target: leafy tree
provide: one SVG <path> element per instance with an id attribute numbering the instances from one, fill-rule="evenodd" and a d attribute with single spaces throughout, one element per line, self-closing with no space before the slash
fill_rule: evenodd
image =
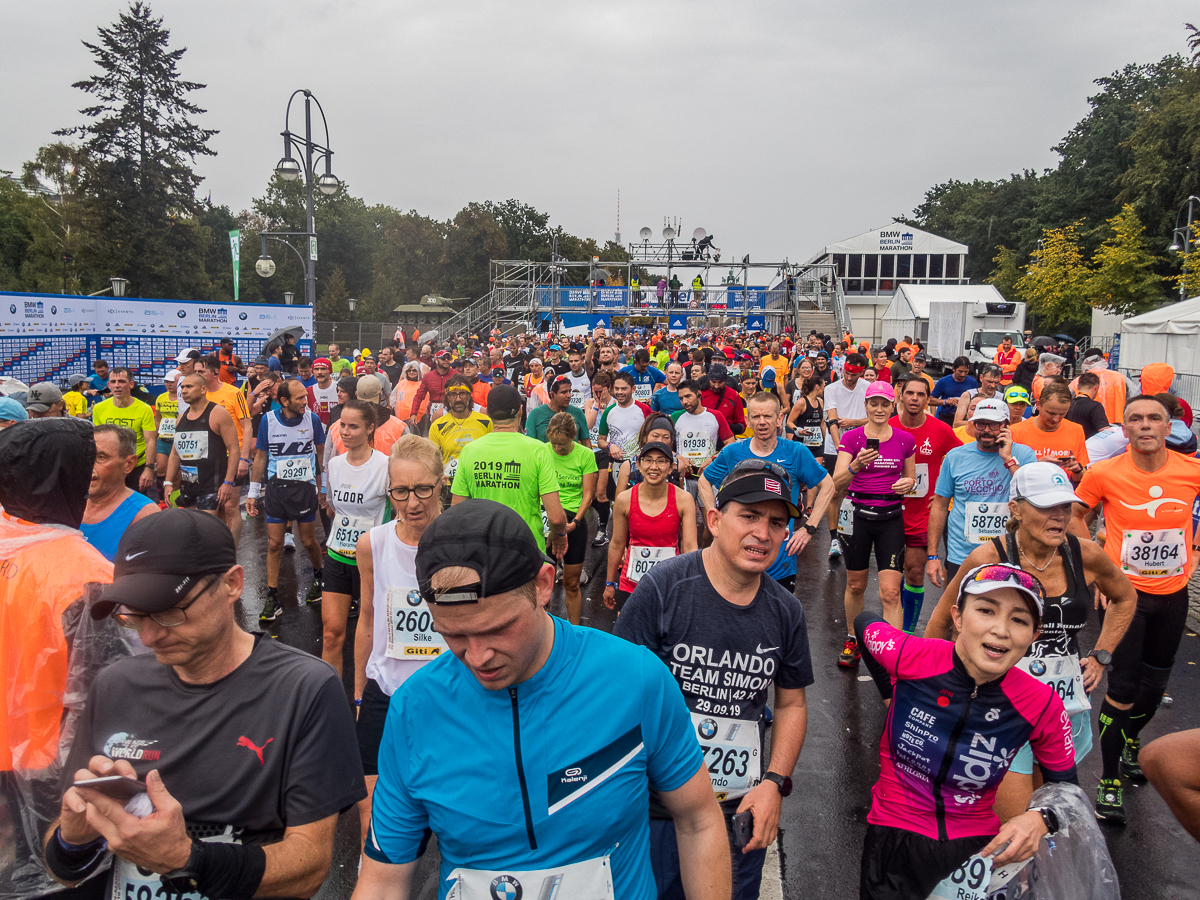
<path id="1" fill-rule="evenodd" d="M 317 301 L 317 305 L 314 311 L 314 318 L 325 321 L 345 321 L 349 319 L 348 299 L 351 295 L 347 289 L 344 277 L 340 268 L 335 267 L 326 280 Z"/>
<path id="2" fill-rule="evenodd" d="M 1089 282 L 1089 292 L 1093 306 L 1124 315 L 1134 315 L 1149 310 L 1163 299 L 1162 278 L 1153 271 L 1158 258 L 1147 250 L 1143 226 L 1132 206 L 1126 204 L 1119 213 L 1107 221 L 1113 233 L 1098 249 L 1092 259 L 1094 271 Z"/>
<path id="3" fill-rule="evenodd" d="M 93 97 L 96 103 L 81 110 L 88 122 L 56 133 L 81 137 L 89 159 L 84 178 L 95 226 L 95 243 L 85 251 L 94 268 L 129 278 L 132 296 L 186 296 L 205 289 L 199 229 L 195 221 L 201 210 L 195 195 L 200 179 L 190 168 L 197 157 L 216 154 L 206 144 L 216 132 L 196 126 L 191 119 L 205 112 L 187 97 L 205 85 L 183 80 L 177 66 L 187 48 L 169 49 L 170 33 L 145 3 L 136 0 L 112 27 L 100 27 L 98 43 L 84 42 L 101 70 L 96 76 L 72 85 Z"/>
<path id="4" fill-rule="evenodd" d="M 457 297 L 473 302 L 485 295 L 489 289 L 490 260 L 503 258 L 508 249 L 507 237 L 484 204 L 471 202 L 455 216 L 446 240 L 443 261 L 446 268 L 446 288 Z"/>
<path id="5" fill-rule="evenodd" d="M 25 289 L 37 292 L 78 291 L 85 286 L 89 292 L 104 286 L 106 276 L 85 271 L 80 261 L 94 245 L 93 234 L 94 224 L 89 213 L 88 199 L 84 192 L 84 175 L 87 164 L 87 152 L 81 148 L 66 143 L 56 142 L 40 148 L 33 159 L 24 165 L 21 183 L 29 193 L 29 214 L 30 242 L 21 274 Z"/>
<path id="6" fill-rule="evenodd" d="M 364 317 L 385 321 L 391 318 L 391 312 L 396 306 L 416 304 L 424 294 L 439 292 L 445 279 L 443 263 L 448 225 L 418 214 L 415 210 L 407 213 L 389 212 L 384 221 L 382 242 L 374 261 L 374 278 Z"/>
<path id="7" fill-rule="evenodd" d="M 1020 266 L 1016 252 L 1002 245 L 997 247 L 997 255 L 992 259 L 996 266 L 984 281 L 991 284 L 1007 299 L 1017 297 L 1017 291 L 1016 286 L 1021 276 Z"/>
<path id="8" fill-rule="evenodd" d="M 19 186 L 11 177 L 11 173 L 0 171 L 0 290 L 21 290 L 20 275 L 32 237 L 29 221 L 30 213 L 28 199 Z"/>
<path id="9" fill-rule="evenodd" d="M 1178 291 L 1182 282 L 1184 299 L 1189 299 L 1200 295 L 1200 247 L 1182 257 L 1181 274 L 1168 279 L 1173 285 L 1175 290 Z"/>
<path id="10" fill-rule="evenodd" d="M 521 260 L 548 261 L 550 257 L 550 231 L 548 227 L 549 215 L 514 199 L 500 203 L 486 202 L 481 205 L 490 214 L 504 234 L 508 245 L 506 259 Z"/>
<path id="11" fill-rule="evenodd" d="M 1039 326 L 1042 331 L 1090 322 L 1089 285 L 1091 273 L 1086 264 L 1080 244 L 1077 223 L 1043 231 L 1041 250 L 1033 258 L 1016 284 L 1017 295 L 1028 304 L 1029 311 L 1039 317 Z"/>

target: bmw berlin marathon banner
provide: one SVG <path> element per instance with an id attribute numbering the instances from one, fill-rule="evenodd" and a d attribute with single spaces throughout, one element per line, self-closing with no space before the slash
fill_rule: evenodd
<path id="1" fill-rule="evenodd" d="M 232 337 L 237 355 L 247 363 L 262 352 L 268 338 L 282 329 L 295 328 L 298 334 L 297 344 L 306 355 L 312 355 L 312 311 L 309 307 L 266 304 L 235 304 L 0 292 L 0 377 L 14 377 L 29 385 L 41 381 L 64 383 L 70 374 L 88 374 L 95 359 L 105 359 L 111 366 L 127 366 L 141 384 L 156 388 L 182 348 L 195 347 L 205 354 L 216 352 L 220 338 Z"/>

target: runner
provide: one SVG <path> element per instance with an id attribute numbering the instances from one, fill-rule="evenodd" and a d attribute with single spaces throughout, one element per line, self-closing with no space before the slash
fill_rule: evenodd
<path id="1" fill-rule="evenodd" d="M 397 417 L 407 422 L 415 415 L 419 418 L 428 410 L 428 401 L 423 401 L 422 408 L 414 409 L 413 402 L 422 377 L 421 364 L 415 361 L 409 361 L 404 364 L 401 377 L 397 382 L 389 398 Z"/>
<path id="2" fill-rule="evenodd" d="M 653 413 L 647 404 L 634 400 L 635 383 L 634 376 L 623 370 L 614 376 L 613 389 L 614 402 L 602 412 L 597 430 L 600 447 L 608 451 L 611 460 L 620 461 L 633 454 L 637 447 L 636 441 L 638 432 L 645 419 Z"/>
<path id="3" fill-rule="evenodd" d="M 156 444 L 156 474 L 159 479 L 165 478 L 168 458 L 173 444 L 175 420 L 178 416 L 179 405 L 177 391 L 180 374 L 179 369 L 172 369 L 165 374 L 164 379 L 165 391 L 156 397 L 153 409 L 155 430 L 157 435 Z M 169 497 L 164 492 L 163 501 Z"/>
<path id="4" fill-rule="evenodd" d="M 443 503 L 450 503 L 449 486 L 454 478 L 462 448 L 472 441 L 489 433 L 492 429 L 492 421 L 485 416 L 473 410 L 470 389 L 462 376 L 454 376 L 447 381 L 444 395 L 448 412 L 430 425 L 429 438 L 441 451 L 446 481 L 443 485 Z"/>
<path id="5" fill-rule="evenodd" d="M 669 362 L 664 369 L 665 383 L 655 391 L 650 400 L 649 404 L 652 411 L 669 415 L 683 408 L 677 393 L 679 383 L 683 380 L 683 368 L 678 362 Z"/>
<path id="6" fill-rule="evenodd" d="M 332 457 L 327 466 L 323 504 L 332 523 L 327 535 L 327 560 L 324 567 L 322 602 L 322 657 L 340 675 L 343 669 L 343 653 L 347 622 L 360 598 L 360 583 L 356 555 L 359 538 L 383 521 L 388 474 L 388 457 L 373 447 L 376 415 L 373 405 L 355 398 L 345 404 L 338 422 L 345 453 Z"/>
<path id="7" fill-rule="evenodd" d="M 824 392 L 825 382 L 815 374 L 800 381 L 793 395 L 791 409 L 786 418 L 787 425 L 792 435 L 792 439 L 807 447 L 818 463 L 823 465 L 825 436 L 824 404 L 822 398 Z"/>
<path id="8" fill-rule="evenodd" d="M 674 467 L 674 450 L 671 442 L 652 439 L 659 436 L 662 430 L 650 428 L 651 439 L 642 445 L 636 457 L 638 481 L 630 489 L 620 491 L 614 503 L 613 537 L 608 550 L 606 585 L 603 595 L 604 606 L 620 613 L 626 601 L 640 580 L 654 565 L 679 553 L 687 553 L 698 549 L 694 501 L 686 491 L 677 488 L 669 479 Z"/>
<path id="9" fill-rule="evenodd" d="M 312 371 L 316 380 L 315 384 L 307 387 L 309 410 L 316 413 L 323 426 L 328 427 L 330 423 L 329 418 L 329 411 L 338 404 L 337 388 L 332 379 L 332 362 L 326 357 L 319 357 L 312 362 Z"/>
<path id="10" fill-rule="evenodd" d="M 965 410 L 970 398 L 977 395 L 984 399 L 1003 399 L 1003 390 L 1001 385 L 1002 373 L 998 365 L 989 364 L 981 367 L 979 374 L 979 387 L 975 389 L 969 389 L 963 392 L 955 409 L 953 426 L 957 427 L 965 424 L 966 420 Z"/>
<path id="11" fill-rule="evenodd" d="M 865 394 L 868 384 L 860 378 L 866 370 L 867 360 L 861 353 L 851 353 L 846 356 L 841 379 L 827 388 L 824 393 L 827 428 L 824 450 L 824 465 L 830 476 L 834 473 L 838 456 L 838 447 L 842 434 L 856 428 L 863 427 L 867 421 L 865 402 Z M 843 492 L 839 492 L 826 513 L 830 536 L 829 558 L 834 560 L 843 554 L 842 542 L 839 538 L 839 519 L 851 522 L 852 512 Z"/>
<path id="12" fill-rule="evenodd" d="M 345 375 L 353 376 L 353 362 L 340 356 L 340 347 L 336 342 L 331 342 L 327 347 L 327 357 L 330 361 L 332 367 L 331 374 L 334 379 L 338 380 Z"/>
<path id="13" fill-rule="evenodd" d="M 796 559 L 815 533 L 835 493 L 833 479 L 815 460 L 807 448 L 793 441 L 781 441 L 778 436 L 782 418 L 778 397 L 774 394 L 761 392 L 751 399 L 747 412 L 753 437 L 727 445 L 709 466 L 699 482 L 699 495 L 705 510 L 714 508 L 717 488 L 735 467 L 748 465 L 776 465 L 789 482 L 791 503 L 798 505 L 800 490 L 817 491 L 812 501 L 812 509 L 801 523 L 789 523 L 789 534 L 784 553 L 779 553 L 766 573 L 789 591 L 794 591 L 796 578 Z"/>
<path id="14" fill-rule="evenodd" d="M 551 537 L 550 542 L 555 556 L 561 558 L 567 548 L 566 528 L 567 520 L 558 495 L 559 487 L 550 447 L 519 432 L 521 405 L 519 392 L 511 386 L 499 386 L 488 395 L 488 414 L 494 430 L 465 445 L 460 452 L 459 463 L 451 488 L 453 506 L 471 497 L 498 501 L 516 511 L 526 521 L 539 546 L 545 536 L 542 513 L 544 507 Z"/>
<path id="15" fill-rule="evenodd" d="M 925 575 L 939 588 L 945 584 L 947 574 L 952 578 L 970 552 L 981 543 L 1003 535 L 1008 516 L 1007 504 L 1012 475 L 1019 467 L 1037 461 L 1034 452 L 1024 445 L 1013 444 L 1008 426 L 1008 408 L 999 398 L 977 401 L 971 420 L 977 440 L 951 450 L 944 459 L 935 486 L 935 495 L 929 507 L 928 556 Z M 946 539 L 946 563 L 943 568 L 939 546 L 943 535 Z M 962 406 L 967 407 L 970 401 L 964 400 Z"/>
<path id="16" fill-rule="evenodd" d="M 568 355 L 569 371 L 563 376 L 569 380 L 571 385 L 570 402 L 571 407 L 582 410 L 586 400 L 591 397 L 591 384 L 589 375 L 585 372 L 583 351 L 573 348 Z"/>
<path id="17" fill-rule="evenodd" d="M 709 368 L 707 376 L 709 386 L 700 392 L 700 399 L 704 408 L 720 414 L 725 418 L 732 432 L 736 435 L 741 434 L 746 428 L 744 409 L 741 403 L 736 389 L 727 385 L 728 377 L 728 369 L 723 363 L 716 363 Z"/>
<path id="18" fill-rule="evenodd" d="M 212 513 L 224 520 L 231 505 L 238 516 L 238 489 L 234 483 L 238 466 L 238 433 L 234 421 L 224 409 L 207 399 L 206 378 L 198 371 L 180 378 L 180 398 L 186 407 L 177 420 L 175 441 L 168 463 L 164 489 L 168 497 L 177 483 L 179 490 L 178 506 Z"/>
<path id="19" fill-rule="evenodd" d="M 1077 484 L 1090 461 L 1086 447 L 1086 439 L 1082 426 L 1066 419 L 1072 400 L 1068 386 L 1062 383 L 1048 382 L 1042 386 L 1042 397 L 1037 415 L 1010 426 L 1013 441 L 1028 446 L 1035 451 L 1038 461 L 1050 461 L 1062 467 L 1068 474 L 1072 482 Z"/>
<path id="20" fill-rule="evenodd" d="M 620 373 L 628 375 L 634 380 L 633 399 L 642 404 L 648 404 L 657 386 L 665 383 L 665 375 L 657 369 L 650 365 L 650 357 L 648 351 L 640 348 L 634 352 L 632 363 L 620 369 Z"/>
<path id="21" fill-rule="evenodd" d="M 136 443 L 129 429 L 109 423 L 94 426 L 95 457 L 80 530 L 87 541 L 109 561 L 113 561 L 121 537 L 132 522 L 159 512 L 158 506 L 147 497 L 127 487 L 127 473 L 133 469 L 136 459 Z"/>
<path id="22" fill-rule="evenodd" d="M 452 375 L 449 366 L 450 360 L 449 353 L 443 350 L 436 354 L 433 361 L 435 367 L 423 377 L 413 397 L 412 413 L 407 423 L 414 428 L 419 427 L 425 407 L 423 401 L 428 397 L 429 402 L 428 413 L 429 421 L 434 421 L 444 415 L 444 386 Z"/>
<path id="23" fill-rule="evenodd" d="M 847 528 L 845 608 L 848 634 L 837 663 L 843 667 L 857 667 L 860 655 L 857 639 L 852 629 L 857 616 L 862 612 L 872 549 L 878 568 L 878 590 L 885 620 L 897 627 L 904 622 L 900 599 L 905 545 L 902 497 L 915 487 L 915 441 L 912 434 L 889 424 L 895 400 L 892 385 L 877 381 L 866 390 L 867 425 L 844 434 L 839 443 L 834 478 L 835 488 L 846 493 L 854 511 Z"/>
<path id="24" fill-rule="evenodd" d="M 546 613 L 555 576 L 521 516 L 500 504 L 472 499 L 447 510 L 424 531 L 417 554 L 418 598 L 427 603 L 436 629 L 454 654 L 412 676 L 395 694 L 396 708 L 387 716 L 368 840 L 353 900 L 381 900 L 409 896 L 416 864 L 430 831 L 437 837 L 441 860 L 439 897 L 491 898 L 544 897 L 649 898 L 656 892 L 648 851 L 647 786 L 653 787 L 691 840 L 680 847 L 683 879 L 692 900 L 718 900 L 729 896 L 729 854 L 701 752 L 670 672 L 641 649 L 592 628 L 579 628 Z M 455 698 L 454 715 L 446 715 L 447 697 Z"/>
<path id="25" fill-rule="evenodd" d="M 1021 467 L 1011 482 L 1007 534 L 980 545 L 970 553 L 958 574 L 949 582 L 926 628 L 925 638 L 952 638 L 952 609 L 964 571 L 997 562 L 1021 567 L 1042 584 L 1045 592 L 1045 618 L 1031 650 L 1017 665 L 1057 691 L 1071 719 L 1076 765 L 1092 748 L 1091 705 L 1088 695 L 1098 688 L 1113 655 L 1133 616 L 1137 598 L 1134 588 L 1097 543 L 1068 534 L 1073 504 L 1079 502 L 1062 470 L 1055 463 L 1037 462 Z M 1035 773 L 1029 744 L 1019 750 L 996 796 L 996 812 L 1003 822 L 1025 811 L 1033 791 L 1043 783 L 1039 773 Z M 1082 654 L 1078 641 L 1093 605 L 1092 584 L 1109 599 L 1099 638 L 1089 654 Z"/>
<path id="26" fill-rule="evenodd" d="M 937 417 L 944 422 L 953 426 L 958 404 L 963 395 L 978 390 L 979 382 L 970 375 L 970 361 L 965 357 L 958 357 L 953 361 L 951 372 L 940 379 L 933 387 L 930 404 L 937 409 Z"/>
<path id="27" fill-rule="evenodd" d="M 95 404 L 92 409 L 92 421 L 94 425 L 113 424 L 130 429 L 135 435 L 137 443 L 137 462 L 126 478 L 126 486 L 147 495 L 155 487 L 155 469 L 147 467 L 147 447 L 156 452 L 157 433 L 155 429 L 154 413 L 149 405 L 131 396 L 133 381 L 130 369 L 123 367 L 115 367 L 109 371 L 108 386 L 112 396 Z"/>
<path id="28" fill-rule="evenodd" d="M 758 898 L 767 846 L 775 841 L 783 799 L 792 791 L 791 779 L 807 732 L 806 688 L 813 680 L 804 612 L 799 600 L 765 576 L 787 536 L 787 523 L 800 512 L 787 498 L 786 478 L 756 465 L 734 469 L 722 483 L 714 507 L 705 513 L 715 541 L 710 548 L 660 562 L 642 576 L 614 626 L 614 634 L 646 647 L 671 668 L 703 744 L 711 785 L 724 814 L 729 855 L 733 858 L 733 897 L 741 900 Z M 650 852 L 660 899 L 676 900 L 695 895 L 683 881 L 677 860 L 690 843 L 655 795 L 651 795 Z M 763 763 L 767 756 L 764 715 L 769 689 L 773 689 L 773 724 L 769 768 Z M 753 835 L 748 842 L 735 837 L 734 815 L 751 812 Z M 722 696 L 712 688 L 738 679 L 747 689 Z"/>
<path id="29" fill-rule="evenodd" d="M 964 578 L 952 613 L 958 637 L 954 643 L 910 636 L 865 612 L 855 622 L 871 672 L 891 700 L 880 745 L 881 774 L 874 787 L 861 865 L 860 896 L 864 900 L 923 899 L 973 855 L 989 858 L 991 869 L 1032 857 L 1044 836 L 1057 832 L 1059 817 L 1052 809 L 1031 809 L 1001 824 L 993 810 L 993 798 L 1012 754 L 1028 740 L 1046 781 L 1077 784 L 1069 720 L 1055 691 L 1016 666 L 1032 644 L 1043 614 L 1044 593 L 1036 579 L 1012 565 L 989 565 L 970 570 Z M 989 748 L 985 760 L 979 748 Z"/>
<path id="30" fill-rule="evenodd" d="M 650 442 L 660 442 L 672 448 L 672 471 L 668 475 L 668 480 L 678 486 L 682 485 L 676 461 L 676 431 L 668 416 L 655 414 L 644 420 L 638 435 L 638 448 L 640 454 L 640 449 Z M 621 462 L 618 472 L 614 496 L 618 496 L 640 481 L 641 474 L 637 464 L 637 454 Z"/>
<path id="31" fill-rule="evenodd" d="M 929 552 L 927 548 L 929 509 L 933 487 L 937 482 L 945 454 L 962 443 L 950 426 L 925 412 L 930 395 L 928 381 L 914 373 L 898 383 L 899 395 L 898 414 L 888 422 L 891 426 L 912 435 L 915 443 L 915 485 L 903 500 L 904 544 L 903 579 L 900 596 L 904 632 L 915 633 L 923 606 L 925 568 Z"/>
<path id="32" fill-rule="evenodd" d="M 572 399 L 574 389 L 570 374 L 553 376 L 547 387 L 547 402 L 529 412 L 526 422 L 526 435 L 542 442 L 547 442 L 547 426 L 552 417 L 561 412 L 566 412 L 571 415 L 576 424 L 576 432 L 582 445 L 590 449 L 591 445 L 587 420 L 582 406 L 575 406 Z"/>
<path id="33" fill-rule="evenodd" d="M 274 621 L 281 614 L 278 599 L 279 572 L 285 537 L 292 522 L 296 522 L 301 540 L 313 568 L 313 577 L 305 599 L 310 603 L 318 601 L 322 591 L 322 564 L 320 547 L 315 537 L 315 523 L 322 472 L 320 464 L 325 442 L 324 430 L 315 414 L 307 411 L 307 392 L 297 380 L 285 380 L 278 385 L 278 401 L 281 408 L 265 414 L 258 435 L 253 475 L 246 506 L 251 517 L 257 515 L 257 503 L 266 483 L 265 511 L 268 537 L 267 560 L 267 595 L 259 617 L 262 622 Z"/>
<path id="34" fill-rule="evenodd" d="M 1067 416 L 1068 420 L 1081 426 L 1084 430 L 1085 440 L 1089 440 L 1098 433 L 1108 428 L 1109 424 L 1104 406 L 1095 400 L 1100 386 L 1100 377 L 1093 372 L 1079 376 L 1073 389 L 1075 394 Z"/>
<path id="35" fill-rule="evenodd" d="M 580 588 L 580 581 L 588 545 L 586 514 L 594 499 L 597 479 L 597 469 L 594 452 L 587 446 L 577 440 L 579 434 L 574 413 L 580 412 L 572 405 L 569 412 L 556 412 L 545 428 L 546 439 L 553 450 L 553 460 L 559 484 L 559 500 L 566 519 L 567 549 L 562 558 L 562 578 L 565 604 L 569 620 L 575 625 L 580 625 L 582 598 Z M 557 387 L 567 384 L 567 376 L 558 376 Z"/>
<path id="36" fill-rule="evenodd" d="M 1094 373 L 1100 379 L 1095 398 L 1104 407 L 1109 423 L 1113 425 L 1122 425 L 1124 421 L 1124 413 L 1128 391 L 1128 384 L 1125 376 L 1118 372 L 1109 369 L 1107 360 L 1099 347 L 1093 347 L 1087 350 L 1080 362 L 1080 373 Z M 1070 384 L 1072 391 L 1078 392 L 1078 375 Z"/>
<path id="37" fill-rule="evenodd" d="M 1144 779 L 1138 761 L 1140 734 L 1156 713 L 1166 687 L 1188 616 L 1188 582 L 1197 565 L 1196 538 L 1192 510 L 1200 490 L 1200 461 L 1167 450 L 1166 440 L 1171 428 L 1168 410 L 1156 398 L 1137 395 L 1125 406 L 1124 430 L 1129 442 L 1127 453 L 1091 465 L 1075 492 L 1081 502 L 1075 509 L 1070 531 L 1084 539 L 1098 509 L 1103 511 L 1106 531 L 1104 550 L 1137 589 L 1137 609 L 1124 639 L 1113 653 L 1108 690 L 1099 715 L 1103 772 L 1097 791 L 1096 812 L 1099 818 L 1120 824 L 1126 822 L 1121 776 L 1136 782 Z"/>
<path id="38" fill-rule="evenodd" d="M 675 429 L 681 464 L 681 474 L 694 483 L 720 450 L 735 438 L 724 415 L 706 409 L 701 405 L 699 385 L 690 379 L 679 383 L 678 394 L 683 408 L 671 416 Z M 695 490 L 689 485 L 689 492 L 696 496 Z"/>

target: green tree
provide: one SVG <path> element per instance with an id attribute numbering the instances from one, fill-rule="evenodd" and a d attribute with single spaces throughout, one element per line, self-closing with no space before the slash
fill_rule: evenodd
<path id="1" fill-rule="evenodd" d="M 997 254 L 992 260 L 996 265 L 984 281 L 991 284 L 1008 300 L 1017 296 L 1016 286 L 1021 277 L 1019 258 L 1015 251 L 1001 245 L 997 247 Z"/>
<path id="2" fill-rule="evenodd" d="M 1149 310 L 1164 299 L 1163 278 L 1153 271 L 1159 259 L 1147 250 L 1143 226 L 1132 206 L 1126 204 L 1119 213 L 1108 220 L 1112 234 L 1097 250 L 1092 259 L 1093 271 L 1088 286 L 1092 306 L 1124 315 L 1134 315 Z"/>
<path id="3" fill-rule="evenodd" d="M 504 234 L 507 242 L 507 259 L 518 260 L 548 261 L 550 257 L 550 242 L 549 215 L 514 199 L 500 203 L 486 202 L 480 205 L 490 214 Z"/>
<path id="4" fill-rule="evenodd" d="M 439 292 L 445 279 L 443 263 L 448 226 L 412 211 L 403 214 L 390 210 L 384 221 L 382 243 L 374 258 L 374 277 L 364 315 L 372 320 L 388 321 L 395 306 L 417 304 L 423 295 Z"/>
<path id="5" fill-rule="evenodd" d="M 21 274 L 25 290 L 47 292 L 78 292 L 86 286 L 88 292 L 104 287 L 106 276 L 86 271 L 86 259 L 94 246 L 93 223 L 90 215 L 88 199 L 84 192 L 84 178 L 88 160 L 86 150 L 70 144 L 57 142 L 40 148 L 32 160 L 24 164 L 21 182 L 28 193 L 30 240 Z"/>
<path id="6" fill-rule="evenodd" d="M 0 171 L 0 290 L 21 290 L 20 275 L 31 240 L 29 200 L 9 172 Z"/>
<path id="7" fill-rule="evenodd" d="M 325 281 L 314 311 L 314 318 L 323 321 L 344 321 L 349 319 L 348 299 L 351 295 L 347 289 L 341 269 L 335 267 Z"/>
<path id="8" fill-rule="evenodd" d="M 483 204 L 471 202 L 453 218 L 447 237 L 443 257 L 446 274 L 445 287 L 456 297 L 473 301 L 485 295 L 489 289 L 490 260 L 505 258 L 508 248 L 508 239 L 491 214 Z"/>
<path id="9" fill-rule="evenodd" d="M 1089 285 L 1091 273 L 1086 264 L 1080 244 L 1077 223 L 1062 227 L 1043 230 L 1041 250 L 1033 258 L 1016 284 L 1017 295 L 1028 304 L 1028 311 L 1039 317 L 1039 330 L 1044 331 L 1090 322 Z"/>
<path id="10" fill-rule="evenodd" d="M 183 80 L 177 67 L 187 48 L 169 49 L 170 33 L 143 2 L 136 0 L 112 27 L 100 27 L 98 43 L 85 42 L 101 73 L 72 85 L 94 98 L 94 104 L 81 110 L 88 122 L 56 133 L 81 137 L 89 162 L 84 174 L 96 241 L 83 252 L 95 268 L 128 277 L 132 296 L 188 296 L 204 292 L 208 284 L 202 266 L 202 238 L 196 220 L 201 211 L 195 192 L 201 179 L 191 170 L 196 157 L 216 154 L 206 144 L 216 131 L 200 128 L 192 119 L 205 111 L 187 98 L 205 85 Z"/>

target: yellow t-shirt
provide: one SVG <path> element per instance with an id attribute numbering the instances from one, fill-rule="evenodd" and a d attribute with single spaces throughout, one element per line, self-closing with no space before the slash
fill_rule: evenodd
<path id="1" fill-rule="evenodd" d="M 967 426 L 965 423 L 964 425 L 954 428 L 953 431 L 963 444 L 967 444 L 975 441 L 975 437 L 968 433 Z"/>
<path id="2" fill-rule="evenodd" d="M 168 393 L 164 391 L 155 398 L 155 406 L 159 414 L 159 420 L 158 431 L 159 437 L 173 442 L 174 438 L 176 421 L 179 413 L 179 399 L 172 399 Z"/>
<path id="3" fill-rule="evenodd" d="M 492 431 L 492 424 L 489 418 L 479 413 L 471 411 L 465 419 L 457 419 L 448 413 L 436 420 L 430 427 L 429 438 L 441 450 L 448 477 L 454 477 L 452 462 L 456 462 L 464 446 Z"/>
<path id="4" fill-rule="evenodd" d="M 76 417 L 82 416 L 86 414 L 87 406 L 87 400 L 82 394 L 74 390 L 63 393 L 63 398 L 64 408 L 69 416 Z"/>
<path id="5" fill-rule="evenodd" d="M 137 465 L 146 464 L 146 455 L 145 432 L 155 432 L 155 423 L 152 409 L 148 404 L 133 398 L 128 406 L 122 408 L 117 406 L 113 397 L 95 404 L 92 411 L 92 420 L 94 425 L 107 424 L 114 424 L 130 429 L 135 433 L 137 442 Z"/>

